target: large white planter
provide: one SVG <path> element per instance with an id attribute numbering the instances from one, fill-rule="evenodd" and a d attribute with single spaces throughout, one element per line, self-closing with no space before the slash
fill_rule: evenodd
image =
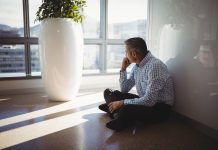
<path id="1" fill-rule="evenodd" d="M 50 18 L 42 21 L 40 28 L 39 45 L 40 55 L 40 59 L 42 75 L 43 82 L 49 99 L 56 101 L 65 101 L 72 100 L 78 92 L 80 86 L 80 82 L 82 74 L 83 54 L 83 35 L 80 23 L 75 23 L 72 19 L 58 18 Z"/>

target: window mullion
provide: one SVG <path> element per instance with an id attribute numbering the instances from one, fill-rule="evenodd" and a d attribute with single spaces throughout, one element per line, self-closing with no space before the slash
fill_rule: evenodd
<path id="1" fill-rule="evenodd" d="M 29 39 L 30 37 L 29 19 L 29 9 L 28 0 L 23 0 L 23 5 L 24 21 L 24 37 L 25 39 Z M 26 40 L 25 45 L 25 69 L 27 78 L 29 76 L 31 76 L 31 57 L 30 48 L 30 44 L 28 40 Z"/>
<path id="2" fill-rule="evenodd" d="M 100 54 L 100 70 L 103 74 L 104 73 L 106 72 L 107 60 L 107 52 L 106 54 L 107 50 L 107 0 L 101 0 L 100 3 L 100 38 L 102 39 L 102 43 L 100 52 L 99 56 Z"/>

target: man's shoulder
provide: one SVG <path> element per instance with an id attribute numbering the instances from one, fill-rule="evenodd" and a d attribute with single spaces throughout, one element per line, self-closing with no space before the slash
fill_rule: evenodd
<path id="1" fill-rule="evenodd" d="M 149 68 L 156 67 L 154 68 L 158 67 L 163 68 L 167 68 L 166 64 L 161 60 L 153 55 L 153 54 L 150 53 L 149 56 L 150 59 L 148 61 L 145 66 L 147 67 L 145 68 Z"/>
<path id="2" fill-rule="evenodd" d="M 158 70 L 162 72 L 168 72 L 168 68 L 167 68 L 166 64 L 164 64 L 161 60 L 157 58 L 153 58 L 150 62 L 148 67 L 150 70 L 154 70 L 157 71 Z"/>
<path id="3" fill-rule="evenodd" d="M 152 59 L 150 59 L 150 64 L 153 65 L 157 65 L 166 66 L 161 60 L 155 57 L 152 57 Z"/>

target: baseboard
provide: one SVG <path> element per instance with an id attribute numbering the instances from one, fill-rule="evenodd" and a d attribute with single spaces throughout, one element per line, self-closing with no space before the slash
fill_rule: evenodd
<path id="1" fill-rule="evenodd" d="M 218 140 L 218 131 L 212 128 L 205 125 L 198 121 L 192 119 L 177 112 L 173 111 L 172 115 L 174 116 L 172 117 L 175 117 L 183 121 L 191 126 L 195 128 L 204 134 L 213 138 L 217 140 Z"/>
<path id="2" fill-rule="evenodd" d="M 1 90 L 0 93 L 1 96 L 8 95 L 18 95 L 25 94 L 40 93 L 45 93 L 45 92 L 44 88 L 29 88 L 27 89 L 15 89 L 5 90 Z"/>

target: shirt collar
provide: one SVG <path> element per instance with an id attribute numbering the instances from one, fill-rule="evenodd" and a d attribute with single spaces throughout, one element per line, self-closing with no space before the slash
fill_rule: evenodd
<path id="1" fill-rule="evenodd" d="M 151 52 L 148 52 L 147 54 L 143 59 L 137 66 L 140 68 L 141 68 L 150 60 L 152 56 Z"/>

